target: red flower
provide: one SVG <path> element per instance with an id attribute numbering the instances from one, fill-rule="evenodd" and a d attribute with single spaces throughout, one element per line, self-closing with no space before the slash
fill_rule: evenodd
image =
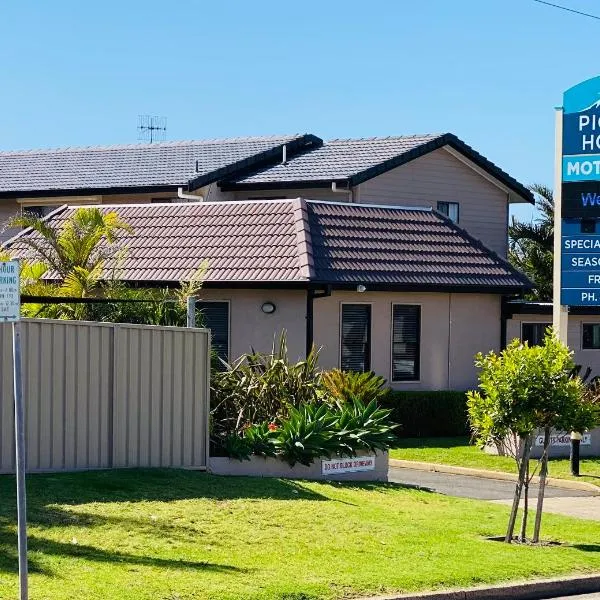
<path id="1" fill-rule="evenodd" d="M 278 428 L 277 424 L 273 422 L 270 422 L 268 426 L 269 431 L 276 431 Z"/>

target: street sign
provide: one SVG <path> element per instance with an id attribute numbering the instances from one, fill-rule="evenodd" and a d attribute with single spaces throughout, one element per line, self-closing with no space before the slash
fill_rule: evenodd
<path id="1" fill-rule="evenodd" d="M 600 77 L 595 77 L 571 88 L 564 93 L 563 104 L 561 148 L 560 152 L 561 186 L 560 194 L 557 194 L 556 215 L 560 220 L 560 253 L 555 259 L 560 267 L 560 306 L 600 306 Z"/>
<path id="2" fill-rule="evenodd" d="M 20 319 L 20 297 L 19 274 L 19 261 L 0 261 L 0 322 L 13 322 Z"/>

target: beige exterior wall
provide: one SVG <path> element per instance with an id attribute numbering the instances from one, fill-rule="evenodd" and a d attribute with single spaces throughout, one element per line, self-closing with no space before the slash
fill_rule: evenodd
<path id="1" fill-rule="evenodd" d="M 306 290 L 269 290 L 231 289 L 227 290 L 203 289 L 198 301 L 228 301 L 230 306 L 229 312 L 230 316 L 229 338 L 230 360 L 234 360 L 252 349 L 262 352 L 271 352 L 274 339 L 278 339 L 282 331 L 286 331 L 289 356 L 293 360 L 302 359 L 305 353 L 306 325 Z M 262 312 L 261 307 L 264 302 L 273 302 L 276 307 L 275 313 L 269 315 Z"/>
<path id="2" fill-rule="evenodd" d="M 568 345 L 574 352 L 574 359 L 577 364 L 582 366 L 584 372 L 589 366 L 592 371 L 592 376 L 600 375 L 600 350 L 586 349 L 582 349 L 582 325 L 585 323 L 600 323 L 600 315 L 587 316 L 573 315 L 569 315 L 567 339 Z M 530 315 L 521 314 L 515 315 L 507 321 L 507 343 L 516 338 L 521 339 L 521 328 L 523 323 L 552 323 L 552 315 Z"/>
<path id="3" fill-rule="evenodd" d="M 373 370 L 387 379 L 394 388 L 407 390 L 466 389 L 476 385 L 476 371 L 473 364 L 473 357 L 477 352 L 498 349 L 500 342 L 500 300 L 499 296 L 471 294 L 377 292 L 334 292 L 331 297 L 315 300 L 314 338 L 316 346 L 323 346 L 321 354 L 321 365 L 326 368 L 338 367 L 340 363 L 340 310 L 343 302 L 372 304 L 371 365 Z M 391 326 L 392 304 L 419 304 L 421 308 L 420 380 L 416 382 L 391 383 Z"/>
<path id="4" fill-rule="evenodd" d="M 207 330 L 26 319 L 23 323 L 23 386 L 26 420 L 27 466 L 29 471 L 53 471 L 121 467 L 205 467 L 207 463 L 209 334 Z M 11 325 L 3 324 L 0 329 L 0 474 L 14 471 L 14 435 Z"/>
<path id="5" fill-rule="evenodd" d="M 419 304 L 421 308 L 421 376 L 419 382 L 390 383 L 394 388 L 411 390 L 450 389 L 464 390 L 477 384 L 476 371 L 473 364 L 473 356 L 480 351 L 498 350 L 500 343 L 500 297 L 494 295 L 472 294 L 375 292 L 360 293 L 336 291 L 329 297 L 314 300 L 314 344 L 321 348 L 320 367 L 328 369 L 340 366 L 340 316 L 342 302 L 372 304 L 371 369 L 391 381 L 391 334 L 392 304 Z M 230 359 L 234 360 L 252 347 L 259 351 L 270 351 L 274 340 L 286 329 L 290 358 L 294 360 L 304 357 L 306 328 L 306 292 L 302 290 L 216 290 L 204 289 L 199 300 L 230 302 Z M 273 302 L 278 308 L 273 315 L 265 315 L 261 310 L 261 304 L 267 301 Z"/>
<path id="6" fill-rule="evenodd" d="M 359 186 L 358 201 L 362 203 L 387 204 L 394 204 L 406 206 L 424 206 L 437 208 L 437 201 L 459 202 L 459 212 L 459 225 L 491 249 L 504 257 L 507 253 L 508 199 L 507 193 L 476 172 L 444 149 L 439 149 L 363 183 Z"/>

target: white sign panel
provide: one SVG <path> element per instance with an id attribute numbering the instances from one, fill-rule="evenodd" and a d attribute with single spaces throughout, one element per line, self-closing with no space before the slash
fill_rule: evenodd
<path id="1" fill-rule="evenodd" d="M 322 475 L 330 475 L 375 470 L 375 456 L 363 456 L 365 457 L 347 458 L 328 460 L 322 460 Z"/>
<path id="2" fill-rule="evenodd" d="M 0 262 L 0 322 L 13 322 L 20 319 L 20 296 L 19 273 L 19 261 L 12 261 Z"/>
<path id="3" fill-rule="evenodd" d="M 571 441 L 570 434 L 562 432 L 561 433 L 557 433 L 550 436 L 550 445 L 559 447 L 562 446 L 571 446 Z M 591 445 L 591 434 L 583 434 L 583 436 L 580 444 L 583 446 Z M 535 445 L 543 448 L 544 442 L 544 436 L 539 434 L 536 438 Z"/>

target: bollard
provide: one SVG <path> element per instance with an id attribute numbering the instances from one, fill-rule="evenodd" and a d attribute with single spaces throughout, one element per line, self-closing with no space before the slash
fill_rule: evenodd
<path id="1" fill-rule="evenodd" d="M 575 432 L 571 432 L 571 441 L 570 464 L 571 473 L 573 476 L 580 477 L 580 445 L 582 437 L 583 437 L 581 433 Z"/>

